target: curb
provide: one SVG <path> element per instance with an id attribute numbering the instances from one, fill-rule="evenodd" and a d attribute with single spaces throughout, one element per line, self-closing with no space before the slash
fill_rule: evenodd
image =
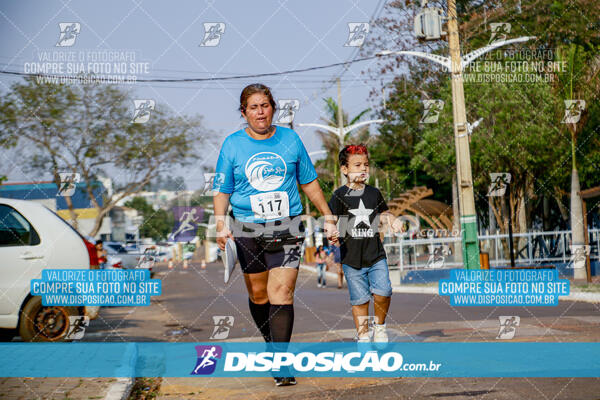
<path id="1" fill-rule="evenodd" d="M 396 293 L 430 294 L 439 295 L 438 288 L 437 286 L 418 286 L 402 285 L 400 286 L 393 286 L 392 291 Z M 560 300 L 575 301 L 579 301 L 591 303 L 600 303 L 600 293 L 595 293 L 575 291 L 571 291 L 568 296 L 560 296 Z M 316 273 L 316 268 L 302 263 L 299 268 Z M 332 272 L 326 272 L 327 278 L 337 279 L 337 274 Z"/>
<path id="2" fill-rule="evenodd" d="M 121 377 L 116 379 L 118 380 L 111 385 L 104 399 L 105 400 L 126 400 L 129 396 L 133 387 L 134 382 L 134 378 L 125 378 Z"/>
<path id="3" fill-rule="evenodd" d="M 316 274 L 317 272 L 316 267 L 308 266 L 310 265 L 300 264 L 300 268 L 305 270 L 310 271 Z M 337 273 L 331 272 L 326 271 L 325 274 L 327 278 L 336 279 L 337 279 L 338 276 Z"/>

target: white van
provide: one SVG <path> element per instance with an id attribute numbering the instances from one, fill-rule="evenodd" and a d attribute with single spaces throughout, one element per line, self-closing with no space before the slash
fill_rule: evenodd
<path id="1" fill-rule="evenodd" d="M 87 241 L 72 227 L 52 211 L 39 203 L 28 201 L 0 198 L 0 334 L 5 341 L 19 334 L 24 341 L 61 341 L 69 332 L 69 316 L 78 315 L 86 315 L 93 319 L 98 315 L 99 307 L 48 307 L 42 305 L 41 297 L 30 295 L 30 280 L 41 278 L 42 269 L 78 269 L 97 268 L 98 264 L 97 252 L 93 244 Z"/>

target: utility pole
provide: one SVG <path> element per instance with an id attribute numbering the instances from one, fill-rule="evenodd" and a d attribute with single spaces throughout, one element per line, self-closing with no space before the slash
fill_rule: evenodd
<path id="1" fill-rule="evenodd" d="M 460 216 L 460 228 L 461 226 L 464 265 L 466 269 L 480 269 L 478 235 L 471 167 L 468 131 L 465 106 L 462 70 L 463 65 L 460 53 L 460 46 L 456 7 L 456 0 L 448 0 L 448 39 L 450 55 L 453 115 L 456 155 Z"/>
<path id="2" fill-rule="evenodd" d="M 339 132 L 343 132 L 343 126 L 344 128 L 343 119 L 342 99 L 341 90 L 341 80 L 339 76 L 336 80 L 337 82 L 337 112 L 338 128 Z M 337 187 L 338 167 L 336 158 L 337 154 L 334 154 L 334 171 L 335 175 L 334 182 L 334 186 Z M 339 138 L 340 146 L 339 150 L 340 152 L 344 145 L 344 134 L 342 133 Z M 345 184 L 344 176 L 340 173 L 340 185 Z"/>

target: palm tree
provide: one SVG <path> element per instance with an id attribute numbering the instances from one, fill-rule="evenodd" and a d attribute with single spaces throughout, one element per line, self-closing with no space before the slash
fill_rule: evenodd
<path id="1" fill-rule="evenodd" d="M 323 167 L 319 174 L 329 177 L 336 188 L 338 185 L 338 155 L 342 146 L 352 141 L 361 142 L 367 142 L 369 138 L 369 132 L 368 125 L 346 134 L 341 144 L 340 138 L 331 132 L 322 130 L 316 130 L 321 139 L 324 147 L 327 152 L 327 156 L 325 160 L 321 160 L 316 164 Z M 339 125 L 338 103 L 330 97 L 325 99 L 325 117 L 321 117 L 321 121 L 328 125 L 337 128 Z M 347 126 L 359 122 L 362 117 L 372 110 L 368 108 L 359 113 L 350 121 L 347 113 L 342 112 L 343 116 L 343 126 Z"/>
<path id="2" fill-rule="evenodd" d="M 600 71 L 599 63 L 600 59 L 597 55 L 590 58 L 581 45 L 572 44 L 565 48 L 559 48 L 557 52 L 557 58 L 560 64 L 565 66 L 564 70 L 557 73 L 558 79 L 556 90 L 563 100 L 588 100 L 593 99 L 599 88 L 598 75 Z M 570 217 L 571 221 L 573 252 L 578 247 L 583 246 L 585 242 L 584 234 L 582 202 L 580 195 L 580 183 L 576 161 L 577 134 L 582 131 L 588 119 L 586 109 L 578 102 L 572 104 L 573 108 L 565 112 L 565 119 L 569 113 L 579 118 L 574 118 L 572 122 L 564 120 L 566 129 L 570 134 L 571 140 L 572 163 Z M 574 279 L 587 279 L 586 270 L 580 266 L 574 266 Z"/>

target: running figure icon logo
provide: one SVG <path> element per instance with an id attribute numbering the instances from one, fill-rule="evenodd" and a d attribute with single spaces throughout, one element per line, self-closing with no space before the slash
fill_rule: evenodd
<path id="1" fill-rule="evenodd" d="M 433 100 L 423 100 L 424 109 L 422 117 L 419 123 L 437 123 L 440 114 L 444 107 L 445 103 L 442 99 L 435 99 Z"/>
<path id="2" fill-rule="evenodd" d="M 204 173 L 204 187 L 201 193 L 206 196 L 215 196 L 218 192 L 220 188 L 225 182 L 225 174 L 221 173 Z"/>
<path id="3" fill-rule="evenodd" d="M 491 33 L 490 39 L 487 45 L 497 42 L 506 40 L 508 35 L 511 30 L 511 23 L 506 23 L 501 22 L 499 23 L 490 23 L 490 27 Z"/>
<path id="4" fill-rule="evenodd" d="M 75 193 L 76 187 L 76 183 L 80 182 L 80 174 L 78 173 L 62 172 L 64 173 L 59 173 L 60 180 L 60 184 L 57 192 L 57 196 L 71 196 Z"/>
<path id="5" fill-rule="evenodd" d="M 292 123 L 296 113 L 299 109 L 300 104 L 299 100 L 295 99 L 283 99 L 278 101 L 278 116 L 276 122 L 282 124 L 288 124 Z"/>
<path id="6" fill-rule="evenodd" d="M 229 334 L 230 330 L 233 326 L 234 322 L 234 316 L 213 316 L 214 328 L 212 333 L 209 339 L 216 340 L 223 340 L 227 338 Z"/>
<path id="7" fill-rule="evenodd" d="M 564 100 L 565 106 L 565 113 L 561 123 L 574 124 L 578 123 L 581 117 L 582 113 L 586 109 L 586 104 L 585 100 Z"/>
<path id="8" fill-rule="evenodd" d="M 89 325 L 89 316 L 69 316 L 69 330 L 65 338 L 67 340 L 78 340 L 83 338 L 85 330 Z"/>
<path id="9" fill-rule="evenodd" d="M 507 186 L 511 181 L 511 173 L 490 173 L 491 183 L 488 189 L 487 197 L 503 197 L 506 192 Z"/>
<path id="10" fill-rule="evenodd" d="M 58 41 L 55 46 L 58 47 L 69 47 L 74 45 L 77 37 L 79 34 L 81 29 L 80 27 L 80 23 L 76 22 L 70 22 L 68 23 L 59 23 L 60 32 L 60 36 Z"/>
<path id="11" fill-rule="evenodd" d="M 149 120 L 151 111 L 155 110 L 155 101 L 150 99 L 138 99 L 134 100 L 134 104 L 135 108 L 134 113 L 132 120 L 133 123 L 145 123 Z"/>
<path id="12" fill-rule="evenodd" d="M 194 369 L 190 375 L 210 375 L 215 371 L 217 363 L 217 359 L 220 359 L 222 355 L 222 350 L 221 346 L 211 346 L 201 345 L 195 347 L 198 357 L 196 365 Z"/>
<path id="13" fill-rule="evenodd" d="M 516 331 L 516 327 L 520 326 L 520 316 L 499 316 L 500 323 L 500 327 L 499 332 L 496 339 L 501 339 L 508 340 L 512 339 L 515 335 Z"/>
<path id="14" fill-rule="evenodd" d="M 426 267 L 429 268 L 442 268 L 444 264 L 446 252 L 444 248 L 442 247 L 436 247 L 432 250 L 434 251 L 429 256 Z"/>
<path id="15" fill-rule="evenodd" d="M 215 47 L 220 43 L 221 37 L 225 32 L 225 23 L 219 22 L 217 23 L 203 23 L 205 31 L 203 39 L 199 46 L 202 47 Z"/>
<path id="16" fill-rule="evenodd" d="M 348 23 L 349 34 L 347 40 L 344 45 L 346 47 L 361 47 L 363 44 L 370 29 L 369 23 L 363 22 L 353 23 Z"/>

